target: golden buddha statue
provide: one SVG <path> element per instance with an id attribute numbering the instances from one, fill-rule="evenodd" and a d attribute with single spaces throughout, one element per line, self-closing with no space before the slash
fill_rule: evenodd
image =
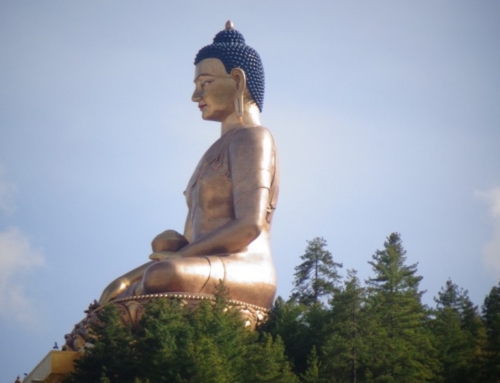
<path id="1" fill-rule="evenodd" d="M 213 294 L 217 285 L 221 280 L 228 289 L 231 299 L 266 308 L 271 307 L 276 291 L 276 278 L 270 245 L 271 221 L 278 197 L 279 177 L 277 155 L 274 141 L 270 132 L 260 125 L 260 113 L 262 109 L 264 92 L 264 72 L 258 52 L 246 45 L 242 35 L 228 22 L 225 29 L 216 35 L 212 44 L 201 49 L 195 59 L 194 91 L 192 99 L 198 106 L 204 120 L 221 122 L 221 137 L 211 145 L 199 162 L 187 186 L 185 193 L 188 210 L 183 236 L 171 229 L 160 234 L 152 241 L 151 260 L 113 281 L 104 291 L 99 301 L 101 305 L 117 300 L 163 293 Z"/>

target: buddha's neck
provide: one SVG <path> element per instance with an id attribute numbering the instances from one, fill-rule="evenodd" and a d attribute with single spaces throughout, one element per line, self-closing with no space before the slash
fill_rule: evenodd
<path id="1" fill-rule="evenodd" d="M 250 103 L 245 105 L 243 116 L 243 125 L 234 112 L 226 120 L 221 123 L 221 136 L 233 129 L 238 128 L 245 127 L 260 126 L 260 111 L 258 107 L 255 103 Z"/>

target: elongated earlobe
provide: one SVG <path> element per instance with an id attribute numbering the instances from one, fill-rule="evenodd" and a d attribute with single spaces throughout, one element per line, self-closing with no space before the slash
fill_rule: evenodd
<path id="1" fill-rule="evenodd" d="M 236 115 L 238 118 L 239 123 L 243 125 L 243 121 L 244 105 L 243 95 L 242 95 L 235 97 L 235 101 L 234 99 L 235 105 L 235 109 Z"/>
<path id="2" fill-rule="evenodd" d="M 237 90 L 234 101 L 235 111 L 237 117 L 239 122 L 243 125 L 244 103 L 244 95 L 246 87 L 246 76 L 244 71 L 240 68 L 234 68 L 231 72 L 231 76 L 236 80 Z"/>

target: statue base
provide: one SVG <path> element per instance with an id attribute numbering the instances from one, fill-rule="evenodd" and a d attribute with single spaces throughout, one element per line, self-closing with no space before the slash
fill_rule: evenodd
<path id="1" fill-rule="evenodd" d="M 171 293 L 153 294 L 134 296 L 115 300 L 106 304 L 112 304 L 116 306 L 121 314 L 121 321 L 123 325 L 130 325 L 137 327 L 143 315 L 146 311 L 148 302 L 154 299 L 179 300 L 181 305 L 189 309 L 194 309 L 203 301 L 208 300 L 215 303 L 215 296 L 210 294 L 200 294 L 178 293 L 173 292 Z M 89 338 L 91 335 L 91 324 L 98 322 L 97 313 L 105 307 L 100 305 L 95 300 L 86 311 L 86 317 L 76 325 L 70 334 L 65 335 L 66 344 L 63 346 L 63 350 L 72 351 L 84 351 Z M 239 311 L 246 327 L 253 329 L 267 319 L 268 314 L 268 310 L 258 306 L 235 300 L 228 300 L 227 305 Z"/>

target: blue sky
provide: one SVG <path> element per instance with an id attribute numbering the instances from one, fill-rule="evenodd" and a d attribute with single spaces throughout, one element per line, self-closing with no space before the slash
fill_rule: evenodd
<path id="1" fill-rule="evenodd" d="M 262 57 L 266 73 L 266 95 L 261 122 L 274 133 L 281 159 L 281 192 L 271 238 L 279 277 L 279 295 L 289 297 L 294 271 L 308 239 L 324 236 L 336 261 L 356 270 L 362 280 L 372 275 L 368 261 L 392 231 L 401 232 L 409 263 L 417 263 L 428 305 L 448 278 L 467 290 L 477 306 L 500 278 L 500 28 L 500 4 L 496 1 L 371 1 L 341 2 L 255 1 L 251 3 L 230 1 L 196 2 L 110 0 L 105 2 L 43 1 L 32 2 L 6 1 L 0 2 L 0 300 L 0 382 L 10 382 L 32 368 L 84 315 L 83 311 L 111 279 L 147 260 L 151 238 L 165 229 L 182 230 L 186 209 L 182 193 L 199 158 L 219 134 L 218 124 L 202 121 L 196 105 L 191 102 L 195 52 L 210 42 L 229 18 Z"/>

